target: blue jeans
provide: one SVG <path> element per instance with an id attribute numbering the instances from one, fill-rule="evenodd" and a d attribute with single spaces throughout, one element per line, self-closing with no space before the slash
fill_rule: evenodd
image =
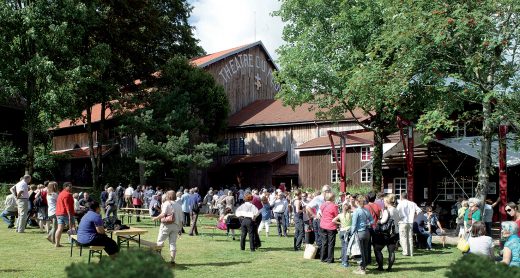
<path id="1" fill-rule="evenodd" d="M 5 210 L 1 213 L 1 217 L 4 222 L 10 226 L 14 225 L 14 220 L 18 213 L 17 212 L 13 212 Z"/>
<path id="2" fill-rule="evenodd" d="M 419 230 L 418 233 L 419 237 L 419 241 L 424 240 L 425 238 L 426 242 L 426 247 L 427 249 L 431 249 L 432 247 L 432 234 L 424 230 L 423 231 Z"/>
<path id="3" fill-rule="evenodd" d="M 340 231 L 340 238 L 342 246 L 340 259 L 341 259 L 343 265 L 348 265 L 349 256 L 347 254 L 348 242 L 350 239 L 350 235 L 349 231 Z"/>

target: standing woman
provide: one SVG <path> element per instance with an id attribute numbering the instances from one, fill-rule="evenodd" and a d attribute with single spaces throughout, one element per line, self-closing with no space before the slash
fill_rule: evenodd
<path id="1" fill-rule="evenodd" d="M 470 207 L 469 206 L 468 201 L 464 200 L 463 202 L 462 200 L 461 206 L 458 210 L 458 215 L 456 220 L 458 233 L 459 238 L 462 238 L 465 234 L 465 223 L 464 219 L 466 210 Z"/>
<path id="2" fill-rule="evenodd" d="M 142 206 L 144 202 L 144 194 L 142 190 L 142 186 L 140 184 L 132 194 L 132 203 L 134 208 L 138 208 L 138 209 L 142 208 Z M 142 221 L 140 219 L 141 210 L 135 210 L 136 217 L 136 221 L 138 222 Z"/>
<path id="3" fill-rule="evenodd" d="M 304 233 L 303 214 L 303 209 L 302 194 L 300 190 L 296 189 L 294 193 L 294 199 L 292 203 L 294 214 L 294 242 L 293 246 L 295 252 L 301 249 L 305 232 Z"/>
<path id="4" fill-rule="evenodd" d="M 357 207 L 353 214 L 351 233 L 349 234 L 352 236 L 357 233 L 361 255 L 361 262 L 358 269 L 352 273 L 362 275 L 366 274 L 366 268 L 369 255 L 369 246 L 370 238 L 369 227 L 375 222 L 371 215 L 367 210 L 363 208 L 365 204 L 365 198 L 363 195 L 359 195 L 356 200 Z"/>
<path id="5" fill-rule="evenodd" d="M 158 235 L 157 242 L 157 246 L 162 246 L 167 238 L 169 242 L 171 260 L 170 263 L 175 266 L 176 248 L 176 244 L 177 238 L 182 228 L 182 223 L 184 215 L 182 210 L 182 206 L 178 202 L 174 202 L 176 199 L 176 195 L 174 191 L 170 190 L 165 193 L 164 201 L 161 206 L 161 213 L 156 217 L 152 218 L 153 221 L 159 221 L 163 218 L 169 215 L 173 215 L 173 223 L 165 223 L 161 222 Z"/>
<path id="6" fill-rule="evenodd" d="M 107 193 L 107 199 L 105 203 L 106 207 L 106 215 L 104 215 L 108 218 L 110 215 L 111 214 L 113 215 L 114 219 L 117 219 L 117 197 L 115 192 L 114 191 L 113 187 L 108 187 L 106 191 Z"/>
<path id="7" fill-rule="evenodd" d="M 517 225 L 517 227 L 520 227 L 520 212 L 518 206 L 514 202 L 510 202 L 505 206 L 505 210 L 508 215 L 512 217 L 512 219 Z M 520 231 L 518 231 L 518 235 L 520 238 Z"/>
<path id="8" fill-rule="evenodd" d="M 481 214 L 481 212 L 479 208 L 479 200 L 476 198 L 471 198 L 468 200 L 469 208 L 466 210 L 464 218 L 465 229 L 466 233 L 469 233 L 471 227 L 474 222 L 478 221 L 482 221 Z"/>
<path id="9" fill-rule="evenodd" d="M 378 270 L 383 271 L 383 258 L 382 249 L 386 246 L 389 254 L 388 261 L 388 266 L 387 271 L 391 271 L 393 265 L 395 261 L 395 252 L 397 243 L 399 240 L 398 227 L 398 223 L 399 219 L 398 217 L 396 208 L 394 207 L 395 201 L 395 194 L 389 194 L 384 197 L 384 203 L 385 209 L 383 210 L 381 219 L 379 223 L 381 224 L 385 224 L 389 221 L 393 222 L 393 232 L 386 234 L 382 234 L 376 233 L 373 240 L 375 247 L 374 249 L 377 263 L 378 263 Z"/>
<path id="10" fill-rule="evenodd" d="M 320 207 L 321 214 L 320 223 L 321 247 L 321 262 L 334 263 L 334 250 L 336 238 L 337 230 L 337 225 L 333 222 L 334 218 L 338 215 L 338 208 L 335 202 L 335 194 L 332 192 L 326 192 L 324 197 L 325 201 Z"/>
<path id="11" fill-rule="evenodd" d="M 48 214 L 49 224 L 52 224 L 52 230 L 51 228 L 48 234 L 47 239 L 47 240 L 54 244 L 55 242 L 55 234 L 57 226 L 56 209 L 58 195 L 57 188 L 57 183 L 54 181 L 50 181 L 47 187 L 47 194 Z"/>
<path id="12" fill-rule="evenodd" d="M 49 234 L 48 216 L 47 193 L 46 185 L 40 184 L 36 192 L 35 202 L 37 211 L 37 216 L 38 222 L 40 229 L 41 232 L 43 232 L 45 227 L 45 233 Z M 46 183 L 48 186 L 48 180 Z M 38 203 L 39 200 L 39 205 Z"/>

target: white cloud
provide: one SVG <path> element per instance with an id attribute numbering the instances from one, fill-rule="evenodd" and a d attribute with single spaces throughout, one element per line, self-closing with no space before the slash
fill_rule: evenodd
<path id="1" fill-rule="evenodd" d="M 278 56 L 275 51 L 283 42 L 282 37 L 283 24 L 280 18 L 271 16 L 272 12 L 279 9 L 280 5 L 279 0 L 194 0 L 189 2 L 194 7 L 190 18 L 190 24 L 196 28 L 195 32 L 195 36 L 200 40 L 200 44 L 208 54 L 251 43 L 261 40 L 266 47 L 271 56 L 276 60 Z"/>

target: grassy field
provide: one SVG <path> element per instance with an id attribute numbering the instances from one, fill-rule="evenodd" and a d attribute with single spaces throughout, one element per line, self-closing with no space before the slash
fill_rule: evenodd
<path id="1" fill-rule="evenodd" d="M 216 230 L 214 236 L 209 236 L 214 232 L 210 229 L 199 229 L 201 235 L 193 237 L 183 235 L 178 241 L 177 265 L 172 271 L 176 277 L 210 277 L 214 278 L 225 277 L 352 277 L 357 276 L 351 273 L 357 267 L 343 268 L 338 261 L 333 264 L 325 264 L 315 260 L 303 260 L 303 252 L 296 252 L 292 250 L 293 237 L 283 238 L 272 236 L 267 238 L 262 235 L 262 247 L 255 252 L 245 251 L 240 251 L 238 237 L 236 241 L 226 237 L 224 231 Z M 38 229 L 32 228 L 28 229 L 25 234 L 18 234 L 2 222 L 0 229 L 0 277 L 66 277 L 64 268 L 74 262 L 87 262 L 88 255 L 79 257 L 79 250 L 75 250 L 71 258 L 69 245 L 64 239 L 65 247 L 56 249 L 44 238 L 44 234 L 40 233 Z M 368 275 L 382 277 L 443 277 L 448 267 L 461 256 L 457 249 L 453 247 L 449 249 L 436 249 L 432 251 L 417 250 L 414 257 L 404 257 L 398 252 L 393 271 L 389 273 L 377 271 L 374 265 L 368 267 Z M 138 225 L 132 224 L 150 230 L 143 238 L 151 241 L 155 241 L 158 229 L 148 219 Z M 202 216 L 201 226 L 214 224 L 216 220 Z M 162 253 L 165 260 L 169 260 L 168 250 L 166 246 Z M 336 259 L 340 255 L 339 240 L 337 244 L 335 255 Z M 272 226 L 270 232 L 276 234 L 276 228 Z M 129 251 L 123 248 L 123 252 L 131 252 L 132 246 Z M 117 272 L 110 276 L 117 277 Z M 94 263 L 99 259 L 95 258 Z"/>

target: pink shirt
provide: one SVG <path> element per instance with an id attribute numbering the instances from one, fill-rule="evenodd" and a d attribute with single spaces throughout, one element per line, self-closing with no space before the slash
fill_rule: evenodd
<path id="1" fill-rule="evenodd" d="M 321 215 L 320 224 L 320 228 L 328 230 L 336 230 L 337 226 L 332 220 L 339 214 L 337 205 L 331 202 L 324 202 L 320 207 Z"/>

